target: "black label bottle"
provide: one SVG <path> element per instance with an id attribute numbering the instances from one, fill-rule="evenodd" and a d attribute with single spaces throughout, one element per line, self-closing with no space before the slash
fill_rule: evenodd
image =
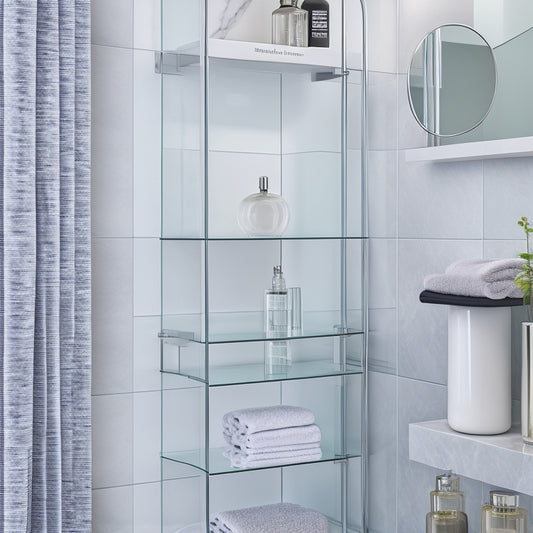
<path id="1" fill-rule="evenodd" d="M 426 533 L 468 533 L 468 523 L 466 514 L 464 512 L 464 494 L 460 491 L 459 484 L 459 477 L 449 472 L 436 477 L 436 490 L 431 492 L 431 510 L 426 517 Z"/>
<path id="2" fill-rule="evenodd" d="M 329 47 L 330 22 L 329 11 L 329 3 L 325 0 L 304 0 L 304 1 L 301 7 L 308 12 L 308 46 L 313 47 Z"/>

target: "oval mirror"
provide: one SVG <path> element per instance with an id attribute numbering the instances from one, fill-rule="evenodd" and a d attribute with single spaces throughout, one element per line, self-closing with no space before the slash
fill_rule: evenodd
<path id="1" fill-rule="evenodd" d="M 480 124 L 490 111 L 496 90 L 496 66 L 492 49 L 485 39 L 476 31 L 468 26 L 457 24 L 448 24 L 439 27 L 431 32 L 420 42 L 413 55 L 408 74 L 408 92 L 411 109 L 417 121 L 428 133 L 440 137 L 456 136 L 468 132 Z"/>

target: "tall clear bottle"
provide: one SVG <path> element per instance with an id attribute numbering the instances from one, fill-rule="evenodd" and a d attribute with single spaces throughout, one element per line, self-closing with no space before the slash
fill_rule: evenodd
<path id="1" fill-rule="evenodd" d="M 482 533 L 527 533 L 527 511 L 519 506 L 519 496 L 515 493 L 504 491 L 490 491 L 490 504 L 484 505 L 482 509 Z"/>
<path id="2" fill-rule="evenodd" d="M 272 288 L 265 290 L 264 301 L 265 333 L 267 337 L 287 336 L 288 332 L 288 292 L 282 270 L 281 265 L 273 266 Z"/>
<path id="3" fill-rule="evenodd" d="M 264 298 L 264 311 L 265 323 L 264 325 L 266 337 L 283 337 L 289 335 L 289 309 L 288 292 L 282 270 L 281 265 L 276 265 L 273 269 L 272 288 L 265 290 Z M 265 374 L 269 375 L 286 374 L 291 363 L 291 355 L 288 341 L 283 340 L 265 342 L 264 350 Z"/>
<path id="4" fill-rule="evenodd" d="M 431 492 L 431 510 L 426 516 L 426 533 L 468 533 L 468 523 L 467 516 L 464 511 L 465 506 L 464 499 L 464 493 L 460 491 L 460 486 L 459 477 L 450 471 L 436 477 L 436 490 Z"/>
<path id="5" fill-rule="evenodd" d="M 308 12 L 297 7 L 297 0 L 280 0 L 280 7 L 272 13 L 272 43 L 275 44 L 303 47 L 308 47 Z"/>

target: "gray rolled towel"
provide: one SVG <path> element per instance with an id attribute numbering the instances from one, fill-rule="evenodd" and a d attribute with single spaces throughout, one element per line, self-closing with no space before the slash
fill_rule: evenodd
<path id="1" fill-rule="evenodd" d="M 435 274 L 427 276 L 424 280 L 424 289 L 440 293 L 465 296 L 484 297 L 492 299 L 519 298 L 523 296 L 523 292 L 514 282 L 515 277 L 521 270 L 525 262 L 523 259 L 510 258 L 508 259 L 478 259 L 462 260 L 451 264 L 444 274 Z"/>
<path id="2" fill-rule="evenodd" d="M 329 533 L 329 527 L 327 519 L 319 512 L 291 503 L 276 504 L 219 512 L 210 519 L 210 533 Z"/>
<path id="3" fill-rule="evenodd" d="M 482 281 L 488 283 L 514 280 L 516 276 L 521 270 L 526 262 L 526 260 L 519 258 L 506 258 L 502 259 L 474 259 L 460 260 L 449 265 L 445 271 L 448 274 L 458 274 L 478 277 Z"/>

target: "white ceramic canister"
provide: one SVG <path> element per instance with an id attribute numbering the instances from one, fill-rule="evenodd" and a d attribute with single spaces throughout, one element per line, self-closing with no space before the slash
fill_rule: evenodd
<path id="1" fill-rule="evenodd" d="M 448 422 L 451 428 L 457 431 L 472 434 L 497 434 L 505 432 L 511 428 L 511 307 L 476 307 L 448 306 Z"/>

